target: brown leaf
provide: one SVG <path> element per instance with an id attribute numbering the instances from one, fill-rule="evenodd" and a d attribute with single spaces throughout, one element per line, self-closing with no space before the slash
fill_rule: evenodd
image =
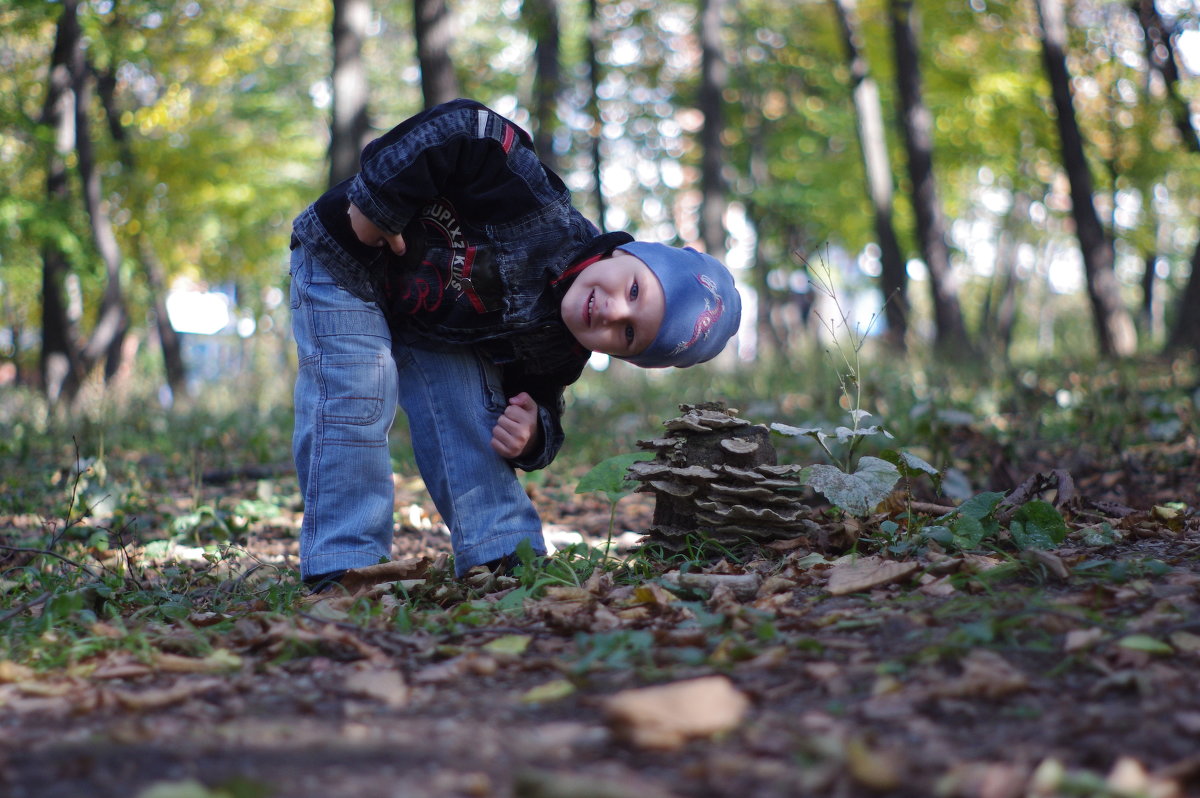
<path id="1" fill-rule="evenodd" d="M 604 701 L 605 712 L 615 734 L 639 747 L 660 750 L 675 750 L 691 739 L 710 737 L 737 727 L 749 707 L 749 701 L 725 676 L 710 676 L 653 687 L 622 691 Z"/>
<path id="2" fill-rule="evenodd" d="M 934 685 L 930 691 L 931 695 L 944 698 L 951 697 L 961 698 L 978 697 L 996 699 L 1027 689 L 1029 685 L 1026 675 L 998 654 L 984 649 L 975 649 L 962 660 L 963 673 L 959 677 Z"/>
<path id="3" fill-rule="evenodd" d="M 206 692 L 227 687 L 228 682 L 214 678 L 198 680 L 181 680 L 173 685 L 165 688 L 126 689 L 108 688 L 119 704 L 125 708 L 136 711 L 150 711 L 160 709 L 180 703 Z"/>
<path id="4" fill-rule="evenodd" d="M 403 677 L 397 670 L 390 668 L 372 668 L 365 670 L 357 670 L 349 674 L 344 683 L 344 689 L 348 693 L 378 701 L 391 708 L 397 708 L 407 703 L 409 692 Z"/>
<path id="5" fill-rule="evenodd" d="M 381 583 L 422 578 L 431 564 L 427 557 L 410 557 L 402 560 L 392 561 L 362 568 L 348 570 L 340 582 L 345 591 L 352 595 L 364 589 Z"/>
<path id="6" fill-rule="evenodd" d="M 844 560 L 836 563 L 830 572 L 827 588 L 832 595 L 839 596 L 863 591 L 904 580 L 920 570 L 921 566 L 915 562 L 900 562 L 872 556 L 859 558 L 855 560 Z"/>

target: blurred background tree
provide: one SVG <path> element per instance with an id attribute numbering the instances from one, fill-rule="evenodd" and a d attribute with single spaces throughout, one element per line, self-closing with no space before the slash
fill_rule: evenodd
<path id="1" fill-rule="evenodd" d="M 481 99 L 531 131 L 542 154 L 574 189 L 581 208 L 605 228 L 707 249 L 727 259 L 747 288 L 746 322 L 736 350 L 721 359 L 728 368 L 767 368 L 796 357 L 820 332 L 813 270 L 824 270 L 851 316 L 896 349 L 973 351 L 998 364 L 1062 354 L 1111 357 L 1200 347 L 1200 189 L 1197 130 L 1200 13 L 1185 0 L 983 0 L 914 5 L 903 0 L 743 0 L 414 0 L 398 3 L 348 0 L 284 7 L 238 0 L 15 0 L 0 10 L 0 292 L 0 383 L 32 385 L 67 408 L 85 385 L 111 385 L 138 364 L 180 397 L 196 379 L 195 338 L 169 325 L 168 298 L 179 291 L 219 289 L 232 305 L 229 326 L 251 343 L 286 336 L 286 252 L 291 218 L 329 183 L 353 174 L 362 143 L 425 106 L 458 94 Z"/>

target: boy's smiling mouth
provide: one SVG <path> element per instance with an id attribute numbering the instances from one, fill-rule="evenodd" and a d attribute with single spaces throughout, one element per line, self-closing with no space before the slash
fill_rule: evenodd
<path id="1" fill-rule="evenodd" d="M 584 307 L 584 317 L 585 325 L 590 328 L 591 324 L 593 307 L 595 302 L 595 288 L 589 294 Z"/>

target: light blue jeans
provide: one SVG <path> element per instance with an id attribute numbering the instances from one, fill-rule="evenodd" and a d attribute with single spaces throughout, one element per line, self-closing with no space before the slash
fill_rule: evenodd
<path id="1" fill-rule="evenodd" d="M 290 298 L 299 365 L 295 394 L 294 458 L 305 503 L 300 548 L 302 578 L 374 564 L 391 557 L 394 493 L 388 437 L 398 403 L 407 415 L 416 463 L 435 505 L 450 530 L 457 574 L 514 552 L 521 540 L 529 540 L 537 554 L 545 553 L 540 518 L 509 463 L 490 448 L 491 431 L 506 404 L 498 367 L 480 358 L 471 347 L 435 344 L 390 329 L 380 309 L 339 287 L 323 266 L 300 247 L 292 252 Z"/>

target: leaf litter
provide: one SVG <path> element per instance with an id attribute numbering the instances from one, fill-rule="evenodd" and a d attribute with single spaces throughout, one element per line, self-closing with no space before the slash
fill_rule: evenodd
<path id="1" fill-rule="evenodd" d="M 72 590 L 48 597 L 5 576 L 6 656 L 0 659 L 0 792 L 12 796 L 202 796 L 432 795 L 867 796 L 1185 796 L 1200 791 L 1200 568 L 1193 464 L 1155 452 L 1130 452 L 1118 480 L 1102 468 L 1064 469 L 1044 460 L 994 498 L 922 511 L 928 534 L 918 542 L 887 525 L 905 521 L 914 500 L 887 501 L 869 515 L 816 514 L 793 537 L 745 547 L 607 554 L 612 528 L 646 530 L 653 507 L 647 496 L 581 496 L 551 482 L 532 491 L 548 523 L 578 530 L 592 544 L 502 577 L 479 572 L 453 580 L 446 541 L 416 492 L 400 496 L 402 527 L 392 561 L 354 572 L 334 594 L 306 597 L 294 580 L 296 513 L 285 506 L 219 547 L 201 539 L 96 548 L 91 537 L 63 553 L 109 579 L 79 577 Z M 35 549 L 43 523 L 24 515 L 3 520 L 7 543 Z M 217 519 L 224 500 L 261 496 L 259 480 L 204 488 Z M 161 495 L 161 529 L 185 501 L 166 488 Z M 42 557 L 41 572 L 73 573 L 70 565 Z M 295 492 L 283 476 L 272 487 L 277 496 Z"/>

